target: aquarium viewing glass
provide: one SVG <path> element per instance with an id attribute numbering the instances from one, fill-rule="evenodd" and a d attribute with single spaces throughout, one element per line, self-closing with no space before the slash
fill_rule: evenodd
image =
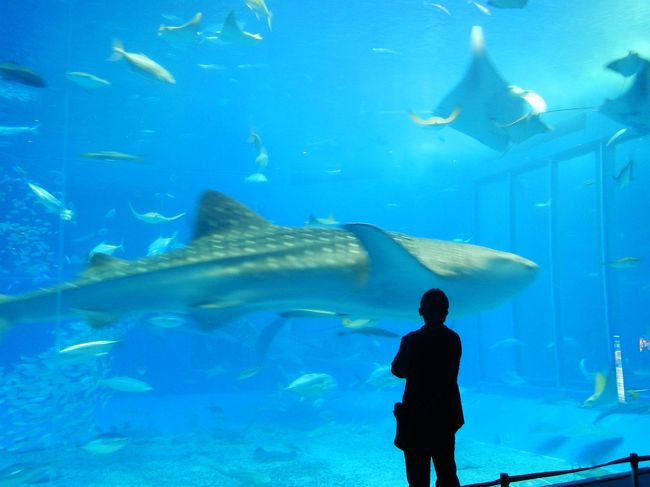
<path id="1" fill-rule="evenodd" d="M 458 332 L 464 345 L 459 382 L 467 422 L 455 437 L 460 483 L 492 481 L 504 471 L 512 475 L 595 465 L 636 453 L 647 456 L 650 425 L 650 141 L 650 4 L 644 1 L 475 0 L 408 1 L 168 0 L 27 0 L 0 2 L 0 366 L 0 485 L 115 486 L 405 486 L 402 452 L 394 447 L 393 404 L 401 399 L 404 383 L 389 373 L 402 336 L 421 325 L 417 312 L 421 294 L 432 286 L 446 290 L 452 303 L 447 325 Z M 621 465 L 562 477 L 562 481 L 629 470 Z"/>

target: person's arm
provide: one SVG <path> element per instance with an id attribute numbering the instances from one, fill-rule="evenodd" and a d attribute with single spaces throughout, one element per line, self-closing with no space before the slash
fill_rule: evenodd
<path id="1" fill-rule="evenodd" d="M 455 342 L 456 341 L 454 349 L 454 358 L 453 367 L 454 376 L 457 380 L 459 373 L 460 364 L 462 353 L 462 344 L 460 339 L 457 335 Z"/>
<path id="2" fill-rule="evenodd" d="M 403 337 L 401 341 L 399 349 L 393 361 L 391 366 L 391 370 L 392 374 L 399 378 L 406 378 L 409 370 L 409 355 L 407 351 L 406 338 L 407 337 Z"/>

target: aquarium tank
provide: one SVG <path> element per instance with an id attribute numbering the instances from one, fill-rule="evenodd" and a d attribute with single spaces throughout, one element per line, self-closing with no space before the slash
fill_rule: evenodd
<path id="1" fill-rule="evenodd" d="M 459 380 L 466 422 L 455 437 L 458 474 L 463 485 L 514 475 L 595 466 L 635 453 L 649 455 L 650 409 L 650 140 L 650 4 L 643 0 L 402 0 L 209 0 L 6 0 L 0 3 L 0 342 L 0 485 L 111 486 L 406 486 L 403 453 L 394 446 L 393 404 L 401 400 L 405 382 L 390 373 L 402 336 L 420 327 L 419 299 L 428 288 L 444 289 L 452 302 L 446 324 L 461 336 L 463 349 Z M 557 482 L 629 471 L 629 463 L 563 476 Z"/>

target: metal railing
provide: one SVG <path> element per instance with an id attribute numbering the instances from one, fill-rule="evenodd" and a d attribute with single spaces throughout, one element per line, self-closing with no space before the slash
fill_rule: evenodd
<path id="1" fill-rule="evenodd" d="M 571 469 L 532 473 L 512 476 L 506 473 L 501 473 L 499 479 L 492 481 L 465 485 L 464 487 L 486 487 L 495 486 L 508 487 L 513 483 L 564 475 L 582 472 L 619 464 L 630 463 L 632 482 L 633 487 L 639 487 L 639 462 L 650 461 L 650 455 L 644 456 L 640 456 L 635 453 L 631 453 L 628 457 L 622 458 L 605 463 L 591 466 Z"/>

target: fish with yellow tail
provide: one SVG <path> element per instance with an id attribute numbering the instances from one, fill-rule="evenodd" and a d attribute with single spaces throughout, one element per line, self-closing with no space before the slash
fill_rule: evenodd
<path id="1" fill-rule="evenodd" d="M 124 58 L 134 70 L 148 77 L 170 84 L 176 84 L 176 80 L 170 72 L 162 66 L 142 53 L 127 52 L 124 48 L 122 42 L 118 39 L 114 39 L 112 48 L 113 53 L 109 59 L 111 61 L 117 61 Z"/>

